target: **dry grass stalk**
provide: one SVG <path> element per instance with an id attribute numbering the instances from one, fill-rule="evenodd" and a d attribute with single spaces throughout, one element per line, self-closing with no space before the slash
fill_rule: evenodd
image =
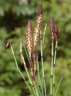
<path id="1" fill-rule="evenodd" d="M 36 64 L 35 66 L 36 62 L 36 47 L 39 35 L 40 35 L 40 29 L 42 21 L 42 5 L 40 3 L 38 10 L 38 18 L 36 20 L 36 24 L 34 29 L 33 42 L 33 55 L 34 67 L 34 73 L 35 75 L 37 71 L 36 70 Z"/>

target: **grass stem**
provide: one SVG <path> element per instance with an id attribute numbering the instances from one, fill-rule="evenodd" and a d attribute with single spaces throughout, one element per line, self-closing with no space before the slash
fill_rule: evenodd
<path id="1" fill-rule="evenodd" d="M 46 88 L 45 79 L 44 72 L 43 59 L 43 38 L 41 32 L 40 33 L 40 46 L 41 54 L 41 58 L 42 70 L 42 81 L 44 93 L 44 96 L 46 96 Z"/>
<path id="2" fill-rule="evenodd" d="M 40 75 L 39 68 L 38 55 L 37 58 L 37 69 L 38 81 L 38 86 L 41 91 L 42 91 L 41 94 L 43 96 L 44 95 L 42 83 Z"/>
<path id="3" fill-rule="evenodd" d="M 50 96 L 53 96 L 53 72 L 54 70 L 53 69 L 53 65 L 54 61 L 53 63 L 54 53 L 54 36 L 53 35 L 54 35 L 52 31 L 52 39 L 51 45 L 52 43 L 51 54 L 51 70 L 50 83 Z"/>
<path id="4" fill-rule="evenodd" d="M 55 92 L 55 69 L 56 63 L 56 59 L 57 47 L 58 41 L 56 39 L 55 43 L 55 47 L 54 58 L 53 71 L 53 96 L 54 96 Z"/>

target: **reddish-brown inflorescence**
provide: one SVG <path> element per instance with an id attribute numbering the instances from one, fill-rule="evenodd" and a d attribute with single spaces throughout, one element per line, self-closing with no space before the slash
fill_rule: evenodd
<path id="1" fill-rule="evenodd" d="M 42 13 L 42 5 L 41 3 L 38 7 L 38 15 L 41 15 Z"/>
<path id="2" fill-rule="evenodd" d="M 36 64 L 35 66 L 36 60 L 36 47 L 39 35 L 40 35 L 40 29 L 42 21 L 42 5 L 40 4 L 38 8 L 38 18 L 36 20 L 36 24 L 34 29 L 33 40 L 33 55 L 34 67 L 34 74 L 36 74 Z"/>
<path id="3" fill-rule="evenodd" d="M 30 66 L 30 68 L 32 81 L 33 83 L 34 81 L 33 68 L 34 65 L 33 62 L 32 49 L 33 45 L 32 47 L 32 26 L 30 21 L 29 20 L 26 28 L 26 41 L 28 54 L 29 56 L 29 58 L 30 62 L 29 60 Z"/>
<path id="4" fill-rule="evenodd" d="M 55 31 L 53 19 L 51 17 L 50 22 L 50 29 L 53 35 L 53 38 L 55 34 L 54 30 Z"/>
<path id="5" fill-rule="evenodd" d="M 50 22 L 50 28 L 52 36 L 52 48 L 54 45 L 54 43 L 55 31 L 54 23 L 51 17 Z M 53 53 L 52 54 L 53 56 Z"/>
<path id="6" fill-rule="evenodd" d="M 35 61 L 36 57 L 36 47 L 38 39 L 40 32 L 40 28 L 42 21 L 42 5 L 40 4 L 38 8 L 38 17 L 36 21 L 36 24 L 34 30 L 33 42 L 34 44 L 33 43 L 34 47 L 33 58 Z"/>
<path id="7" fill-rule="evenodd" d="M 58 40 L 59 35 L 58 34 L 58 29 L 56 25 L 55 28 L 55 37 L 57 42 Z"/>
<path id="8" fill-rule="evenodd" d="M 28 22 L 26 30 L 26 38 L 27 50 L 29 55 L 30 63 L 31 70 L 32 78 L 34 81 L 33 76 L 34 78 L 32 71 L 34 71 L 32 70 L 36 71 L 36 67 L 33 69 L 33 67 L 36 61 L 36 47 L 38 39 L 40 32 L 40 28 L 42 21 L 42 5 L 40 3 L 38 10 L 38 17 L 36 21 L 36 24 L 34 29 L 33 40 L 33 46 L 32 45 L 32 35 L 31 37 L 32 33 L 31 35 L 32 27 L 30 21 Z M 33 49 L 32 51 L 32 46 L 33 48 Z"/>
<path id="9" fill-rule="evenodd" d="M 54 26 L 54 23 L 52 19 L 50 19 L 50 29 L 53 34 L 53 38 L 55 35 L 55 37 L 58 42 L 58 30 L 57 26 Z"/>

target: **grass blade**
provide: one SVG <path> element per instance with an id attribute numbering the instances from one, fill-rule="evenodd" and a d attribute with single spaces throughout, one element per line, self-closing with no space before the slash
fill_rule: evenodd
<path id="1" fill-rule="evenodd" d="M 41 32 L 40 33 L 40 46 L 41 54 L 41 58 L 42 70 L 42 81 L 44 93 L 44 96 L 46 96 L 46 86 L 45 81 L 44 72 L 43 59 L 43 38 Z"/>
<path id="2" fill-rule="evenodd" d="M 62 80 L 64 76 L 64 74 L 62 75 L 57 88 L 54 96 L 56 96 L 58 90 Z"/>

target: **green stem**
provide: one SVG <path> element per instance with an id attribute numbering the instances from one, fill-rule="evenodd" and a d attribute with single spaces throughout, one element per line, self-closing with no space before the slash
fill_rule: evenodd
<path id="1" fill-rule="evenodd" d="M 54 53 L 54 40 L 53 31 L 52 33 L 52 43 L 51 56 L 51 70 L 50 83 L 50 96 L 53 96 L 53 70 L 54 72 L 53 68 L 53 65 L 54 61 L 53 63 Z"/>
<path id="2" fill-rule="evenodd" d="M 39 96 L 39 91 L 36 83 L 34 86 L 36 94 L 36 96 Z"/>
<path id="3" fill-rule="evenodd" d="M 55 92 L 54 94 L 55 90 L 55 71 L 56 59 L 57 47 L 58 41 L 56 41 L 55 46 L 54 59 L 53 72 L 53 96 L 54 96 Z"/>
<path id="4" fill-rule="evenodd" d="M 34 87 L 33 88 L 33 96 L 36 96 L 37 95 Z"/>
<path id="5" fill-rule="evenodd" d="M 33 85 L 29 74 L 27 68 L 27 66 L 25 69 L 29 80 L 31 84 L 32 85 Z"/>
<path id="6" fill-rule="evenodd" d="M 42 70 L 42 81 L 44 92 L 44 96 L 46 96 L 46 86 L 45 81 L 44 72 L 43 59 L 43 40 L 41 32 L 40 35 L 40 42 L 41 54 L 41 58 Z"/>
<path id="7" fill-rule="evenodd" d="M 43 96 L 44 95 L 43 88 L 40 75 L 39 71 L 39 67 L 38 56 L 37 59 L 37 70 L 38 74 L 37 72 L 38 78 L 38 86 L 42 88 L 41 89 L 39 88 L 42 92 L 41 91 L 41 96 Z"/>
<path id="8" fill-rule="evenodd" d="M 32 91 L 30 87 L 25 79 L 25 78 L 19 68 L 18 65 L 16 58 L 14 54 L 14 51 L 12 46 L 11 44 L 11 48 L 12 54 L 14 58 L 16 66 L 19 72 L 26 84 L 31 93 L 32 93 Z"/>
<path id="9" fill-rule="evenodd" d="M 56 96 L 58 90 L 62 80 L 64 76 L 65 75 L 62 75 L 57 88 L 54 96 Z"/>

